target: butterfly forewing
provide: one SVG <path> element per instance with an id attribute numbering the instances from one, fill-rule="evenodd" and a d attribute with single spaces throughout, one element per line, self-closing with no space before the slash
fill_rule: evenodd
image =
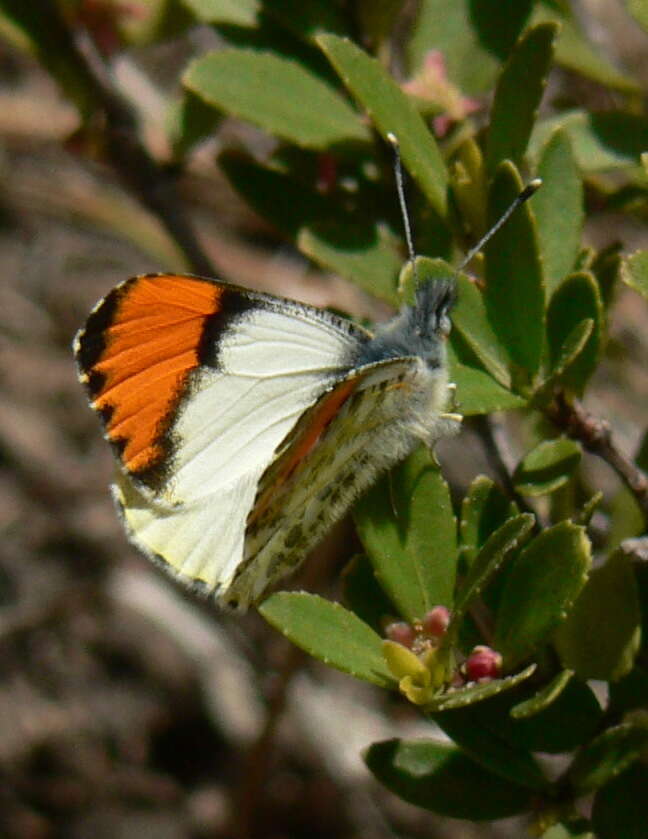
<path id="1" fill-rule="evenodd" d="M 258 481 L 275 456 L 276 450 L 303 413 L 350 370 L 350 360 L 370 337 L 366 331 L 332 315 L 302 304 L 194 277 L 163 275 L 136 277 L 114 290 L 94 311 L 75 345 L 81 375 L 122 467 L 114 492 L 132 540 L 150 556 L 160 559 L 177 575 L 216 591 L 225 591 L 243 558 L 245 523 L 257 492 Z"/>

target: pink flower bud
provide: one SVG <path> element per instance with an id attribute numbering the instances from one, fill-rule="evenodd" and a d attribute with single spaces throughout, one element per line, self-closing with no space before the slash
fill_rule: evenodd
<path id="1" fill-rule="evenodd" d="M 472 682 L 487 679 L 496 678 L 501 674 L 502 660 L 502 655 L 488 646 L 480 645 L 475 647 L 466 660 L 464 665 L 464 669 L 467 679 Z"/>
<path id="2" fill-rule="evenodd" d="M 445 606 L 439 605 L 427 612 L 422 621 L 422 631 L 429 636 L 436 638 L 442 637 L 446 633 L 450 620 L 450 612 Z"/>
<path id="3" fill-rule="evenodd" d="M 414 628 L 408 623 L 400 621 L 396 621 L 387 625 L 385 632 L 387 638 L 406 647 L 411 649 L 416 638 L 416 634 Z"/>

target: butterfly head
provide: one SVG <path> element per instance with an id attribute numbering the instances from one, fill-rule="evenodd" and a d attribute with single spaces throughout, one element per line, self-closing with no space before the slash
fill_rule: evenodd
<path id="1" fill-rule="evenodd" d="M 453 269 L 441 260 L 417 257 L 415 265 L 409 262 L 401 275 L 400 287 L 404 303 L 398 315 L 378 329 L 374 338 L 366 347 L 362 361 L 366 363 L 394 357 L 416 356 L 422 359 L 431 370 L 444 367 L 446 358 L 445 341 L 451 330 L 450 313 L 456 299 L 456 285 Z"/>

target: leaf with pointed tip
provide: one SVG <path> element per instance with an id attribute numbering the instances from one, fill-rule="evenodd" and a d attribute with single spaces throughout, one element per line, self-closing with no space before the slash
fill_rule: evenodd
<path id="1" fill-rule="evenodd" d="M 583 528 L 568 521 L 563 521 L 539 534 L 519 555 L 510 569 L 502 594 L 496 618 L 494 647 L 503 655 L 506 667 L 511 667 L 532 653 L 537 646 L 548 639 L 549 635 L 564 618 L 584 586 L 591 563 L 591 546 Z"/>
<path id="2" fill-rule="evenodd" d="M 558 672 L 556 676 L 539 691 L 531 697 L 517 704 L 511 709 L 510 714 L 513 719 L 525 719 L 533 716 L 544 710 L 558 698 L 563 691 L 574 674 L 571 670 L 566 669 Z"/>
<path id="3" fill-rule="evenodd" d="M 270 624 L 306 652 L 330 666 L 356 677 L 383 687 L 394 687 L 394 679 L 388 668 L 382 652 L 382 639 L 366 624 L 351 612 L 345 609 L 339 604 L 305 592 L 280 592 L 271 595 L 259 605 L 259 612 Z"/>
<path id="4" fill-rule="evenodd" d="M 598 362 L 601 346 L 604 315 L 598 285 L 591 272 L 582 271 L 570 274 L 552 295 L 547 311 L 547 340 L 550 363 L 553 369 L 563 365 L 559 380 L 563 386 L 579 394 L 583 391 Z M 591 335 L 585 345 L 567 367 L 564 365 L 565 343 L 573 337 L 573 330 L 586 319 L 592 320 L 594 325 Z"/>
<path id="5" fill-rule="evenodd" d="M 520 672 L 502 678 L 468 684 L 462 687 L 450 688 L 434 697 L 431 701 L 424 706 L 424 710 L 429 714 L 470 706 L 503 693 L 514 688 L 532 675 L 536 668 L 536 664 L 532 664 Z"/>
<path id="6" fill-rule="evenodd" d="M 328 149 L 335 145 L 367 143 L 371 137 L 358 115 L 338 92 L 322 79 L 301 65 L 270 51 L 229 48 L 208 53 L 192 61 L 183 75 L 183 84 L 210 105 L 227 113 L 249 121 L 270 133 L 302 147 L 320 150 Z"/>
<path id="7" fill-rule="evenodd" d="M 403 617 L 409 620 L 420 619 L 436 605 L 452 606 L 457 559 L 456 528 L 448 487 L 440 471 L 424 448 L 420 448 L 376 484 L 355 506 L 355 519 L 358 532 L 380 583 Z"/>
<path id="8" fill-rule="evenodd" d="M 537 372 L 540 365 L 544 336 L 544 282 L 535 226 L 528 202 L 514 213 L 503 228 L 485 246 L 486 268 L 486 287 L 484 295 L 489 321 L 505 348 L 513 366 L 524 369 L 530 378 Z M 516 169 L 510 162 L 500 165 L 492 183 L 489 194 L 489 223 L 494 224 L 522 191 L 522 182 Z"/>
<path id="9" fill-rule="evenodd" d="M 630 560 L 622 549 L 614 552 L 604 564 L 592 571 L 588 581 L 564 624 L 558 630 L 555 637 L 556 647 L 563 666 L 573 669 L 581 679 L 617 680 L 631 670 L 639 647 L 640 639 L 640 608 L 637 587 Z"/>
<path id="10" fill-rule="evenodd" d="M 523 495 L 534 496 L 547 494 L 555 491 L 567 482 L 580 462 L 582 453 L 579 443 L 568 438 L 560 438 L 553 440 L 544 440 L 524 457 L 517 467 L 513 475 L 513 480 L 516 490 Z"/>
<path id="11" fill-rule="evenodd" d="M 480 549 L 485 543 L 491 534 L 518 512 L 516 506 L 490 478 L 484 475 L 479 475 L 471 484 L 467 493 L 462 502 L 460 525 L 460 548 L 462 557 L 471 565 Z"/>
<path id="12" fill-rule="evenodd" d="M 456 600 L 451 623 L 448 632 L 452 631 L 453 625 L 457 626 L 474 601 L 481 593 L 510 553 L 521 545 L 529 535 L 535 523 L 534 515 L 523 513 L 508 520 L 490 535 L 480 550 L 471 566 Z"/>
<path id="13" fill-rule="evenodd" d="M 432 207 L 441 217 L 445 217 L 447 209 L 447 187 L 448 179 L 446 167 L 435 140 L 415 106 L 394 80 L 379 63 L 350 41 L 334 35 L 321 35 L 316 40 L 355 99 L 365 108 L 375 126 L 385 139 L 390 132 L 398 137 L 403 163 L 426 196 Z"/>
<path id="14" fill-rule="evenodd" d="M 522 163 L 544 90 L 553 52 L 553 45 L 557 32 L 557 25 L 550 23 L 544 23 L 528 29 L 516 45 L 506 61 L 496 87 L 487 141 L 485 160 L 487 171 L 492 175 L 502 160 L 510 160 L 518 166 Z"/>
<path id="15" fill-rule="evenodd" d="M 538 166 L 538 174 L 543 183 L 535 198 L 533 206 L 543 260 L 548 294 L 552 293 L 574 266 L 579 253 L 584 214 L 582 181 L 573 154 L 569 136 L 559 128 L 549 139 L 542 150 Z"/>
<path id="16" fill-rule="evenodd" d="M 597 700 L 590 688 L 585 684 L 574 679 L 563 686 L 563 691 L 541 710 L 529 717 L 513 718 L 513 711 L 520 706 L 522 697 L 532 702 L 536 695 L 529 696 L 532 687 L 528 682 L 519 684 L 515 689 L 499 693 L 478 704 L 472 704 L 435 715 L 436 721 L 445 729 L 444 717 L 449 716 L 454 718 L 454 728 L 484 729 L 514 748 L 529 752 L 544 752 L 554 754 L 573 750 L 596 735 L 600 727 L 603 713 Z"/>
<path id="17" fill-rule="evenodd" d="M 622 262 L 621 277 L 624 282 L 648 300 L 648 250 L 637 250 Z"/>
<path id="18" fill-rule="evenodd" d="M 553 370 L 534 391 L 532 400 L 537 406 L 553 399 L 554 391 L 561 383 L 566 376 L 569 381 L 571 368 L 577 361 L 584 350 L 595 328 L 595 323 L 593 319 L 587 318 L 575 325 L 567 336 L 563 344 L 559 355 L 554 364 Z"/>
<path id="19" fill-rule="evenodd" d="M 453 325 L 478 359 L 487 372 L 505 388 L 510 388 L 511 380 L 508 364 L 509 360 L 506 349 L 498 337 L 489 320 L 483 295 L 475 284 L 464 274 L 456 274 L 457 292 L 457 303 L 452 315 Z"/>
<path id="20" fill-rule="evenodd" d="M 506 817 L 524 811 L 530 806 L 532 790 L 506 781 L 481 767 L 454 746 L 430 740 L 408 741 L 391 740 L 373 744 L 363 756 L 369 769 L 380 782 L 401 798 L 410 803 L 447 816 L 475 820 L 487 820 Z"/>

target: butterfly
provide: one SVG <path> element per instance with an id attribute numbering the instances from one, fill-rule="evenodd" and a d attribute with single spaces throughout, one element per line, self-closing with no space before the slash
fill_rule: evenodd
<path id="1" fill-rule="evenodd" d="M 114 288 L 94 309 L 73 343 L 80 377 L 120 465 L 113 492 L 129 536 L 136 546 L 182 581 L 241 611 L 259 600 L 273 583 L 295 568 L 356 499 L 383 472 L 406 456 L 421 442 L 429 446 L 458 427 L 458 415 L 446 412 L 453 388 L 448 381 L 445 345 L 456 288 L 452 276 L 420 283 L 410 304 L 373 334 L 356 323 L 302 303 L 191 275 L 154 274 L 135 276 Z"/>

